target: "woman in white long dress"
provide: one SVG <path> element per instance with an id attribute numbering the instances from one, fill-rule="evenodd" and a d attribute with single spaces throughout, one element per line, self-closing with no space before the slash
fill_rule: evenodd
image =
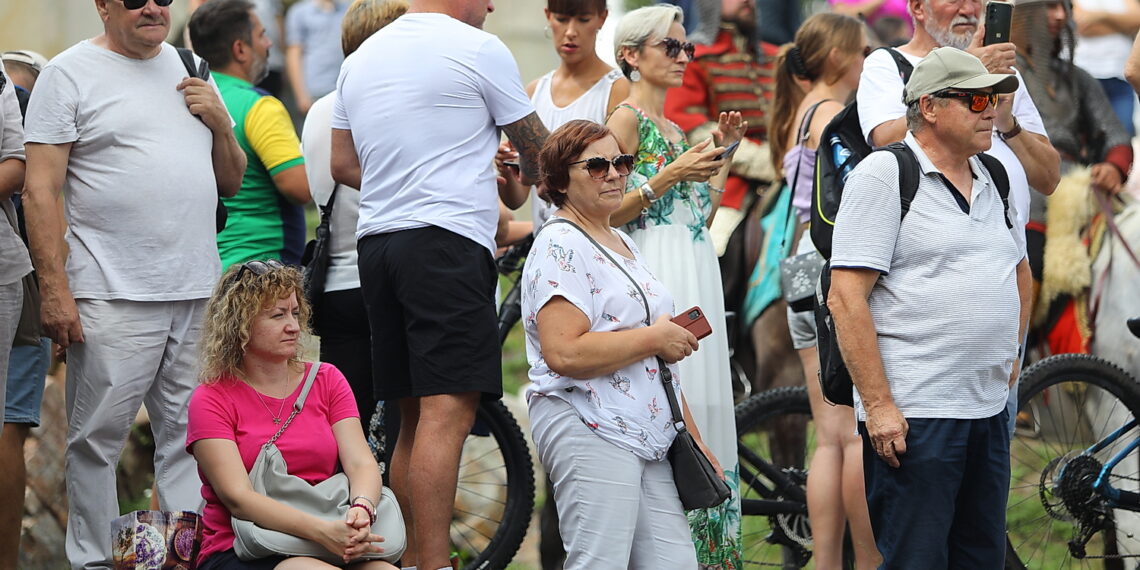
<path id="1" fill-rule="evenodd" d="M 634 239 L 654 273 L 674 295 L 678 312 L 698 305 L 712 325 L 714 334 L 702 340 L 699 352 L 680 363 L 681 375 L 691 412 L 707 444 L 724 469 L 733 496 L 721 506 L 688 513 L 699 562 L 703 568 L 740 568 L 740 506 L 734 414 L 722 288 L 718 261 L 707 229 L 719 204 L 728 172 L 725 148 L 740 140 L 747 126 L 738 112 L 720 114 L 716 141 L 701 141 L 690 147 L 683 130 L 663 116 L 666 90 L 681 86 L 685 67 L 692 57 L 694 46 L 686 41 L 680 8 L 662 5 L 635 10 L 622 18 L 615 35 L 615 49 L 620 68 L 632 82 L 630 96 L 617 107 L 608 122 L 624 152 L 637 156 L 621 208 L 610 218 Z"/>

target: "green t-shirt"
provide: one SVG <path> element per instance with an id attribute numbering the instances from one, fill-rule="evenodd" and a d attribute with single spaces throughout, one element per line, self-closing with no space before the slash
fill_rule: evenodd
<path id="1" fill-rule="evenodd" d="M 285 170 L 304 163 L 298 138 L 287 110 L 279 100 L 244 80 L 217 72 L 212 72 L 224 102 L 235 122 L 234 131 L 237 140 L 247 157 L 247 165 L 240 190 L 236 196 L 222 199 L 228 211 L 227 227 L 216 236 L 223 271 L 233 264 L 255 259 L 279 259 L 288 263 L 299 263 L 305 236 L 304 212 L 301 206 L 290 203 L 276 188 L 272 176 Z"/>

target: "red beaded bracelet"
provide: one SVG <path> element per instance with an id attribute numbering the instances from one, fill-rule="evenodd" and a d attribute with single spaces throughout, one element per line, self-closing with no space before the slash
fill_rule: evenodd
<path id="1" fill-rule="evenodd" d="M 362 502 L 354 502 L 349 509 L 357 507 L 361 508 L 367 512 L 370 518 L 370 526 L 375 524 L 376 520 L 376 516 L 375 513 L 369 506 Z"/>

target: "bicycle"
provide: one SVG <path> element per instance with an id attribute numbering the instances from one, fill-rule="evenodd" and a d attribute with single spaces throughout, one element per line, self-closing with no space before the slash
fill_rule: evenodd
<path id="1" fill-rule="evenodd" d="M 809 453 L 815 446 L 808 395 L 806 387 L 788 387 L 765 390 L 736 405 L 735 414 L 737 431 L 743 537 L 742 542 L 742 561 L 745 568 L 766 567 L 801 568 L 807 565 L 812 555 L 812 535 L 807 509 L 806 484 Z"/>
<path id="2" fill-rule="evenodd" d="M 1011 485 L 1007 513 L 1007 569 L 1091 566 L 1095 563 L 1112 568 L 1136 568 L 1140 552 L 1140 463 L 1136 451 L 1140 444 L 1137 420 L 1140 416 L 1140 384 L 1117 365 L 1092 355 L 1066 354 L 1046 358 L 1027 369 L 1022 376 L 1015 435 L 1011 442 Z M 1140 337 L 1140 319 L 1128 322 L 1134 334 Z"/>
<path id="3" fill-rule="evenodd" d="M 499 570 L 504 569 L 519 550 L 529 525 L 534 506 L 535 486 L 530 449 L 517 420 L 501 400 L 481 402 L 476 412 L 476 421 L 463 446 L 450 533 L 456 568 L 470 568 L 478 570 Z M 533 238 L 526 238 L 510 248 L 496 262 L 500 274 L 514 278 L 514 284 L 501 305 L 499 323 L 500 345 L 504 342 L 508 333 L 520 316 L 519 304 L 520 286 L 518 277 Z"/>

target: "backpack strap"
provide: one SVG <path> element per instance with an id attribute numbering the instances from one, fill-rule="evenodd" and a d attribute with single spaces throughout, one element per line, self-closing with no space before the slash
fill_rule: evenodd
<path id="1" fill-rule="evenodd" d="M 1009 200 L 1010 184 L 1007 171 L 997 158 L 983 152 L 976 155 L 986 169 L 991 179 L 995 183 L 1006 213 L 1006 219 L 1007 227 L 1012 229 L 1013 225 L 1009 213 Z"/>
<path id="2" fill-rule="evenodd" d="M 916 195 L 919 184 L 919 166 L 917 157 L 909 146 L 900 141 L 881 148 L 892 153 L 898 162 L 899 170 L 899 183 L 901 212 L 900 220 L 906 216 Z"/>
<path id="3" fill-rule="evenodd" d="M 189 49 L 185 48 L 176 48 L 182 61 L 188 75 L 191 77 L 208 80 L 209 76 L 209 64 L 204 59 L 200 59 L 196 69 L 193 52 Z"/>
<path id="4" fill-rule="evenodd" d="M 895 62 L 904 85 L 909 81 L 910 76 L 913 71 L 913 66 L 902 53 L 895 49 L 890 47 L 879 48 L 887 51 Z"/>

